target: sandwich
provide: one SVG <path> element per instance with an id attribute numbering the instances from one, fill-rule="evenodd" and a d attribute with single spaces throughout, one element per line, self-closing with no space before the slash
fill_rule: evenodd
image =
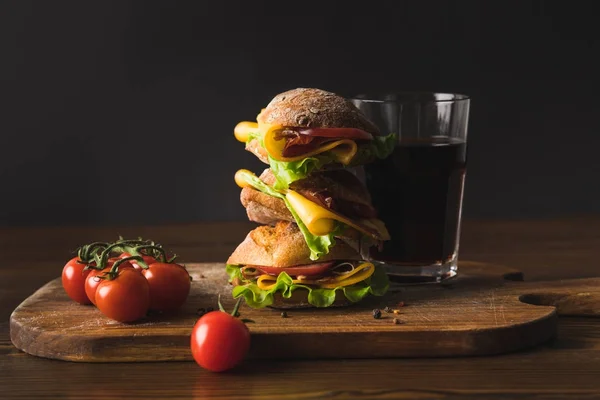
<path id="1" fill-rule="evenodd" d="M 390 239 L 384 222 L 378 219 L 367 188 L 355 174 L 355 167 L 389 155 L 395 143 L 395 134 L 384 135 L 352 103 L 337 95 L 322 90 L 301 88 L 278 94 L 258 116 L 256 123 L 244 121 L 234 128 L 235 137 L 246 144 L 246 149 L 270 166 L 258 177 L 248 170 L 237 170 L 234 181 L 242 188 L 240 199 L 250 220 L 264 225 L 250 232 L 226 262 L 234 297 L 242 296 L 251 307 L 275 306 L 280 307 L 325 307 L 354 303 L 369 295 L 383 296 L 389 285 L 384 269 L 367 260 L 368 249 Z"/>
<path id="2" fill-rule="evenodd" d="M 255 308 L 269 307 L 280 308 L 295 308 L 345 306 L 359 302 L 368 295 L 381 296 L 386 293 L 389 283 L 386 273 L 382 268 L 364 260 L 360 254 L 344 242 L 340 241 L 316 262 L 311 262 L 309 258 L 310 251 L 297 225 L 287 221 L 279 221 L 274 226 L 264 225 L 252 230 L 230 256 L 227 262 L 226 271 L 233 286 L 232 294 L 234 298 L 243 297 L 249 306 Z"/>
<path id="3" fill-rule="evenodd" d="M 291 182 L 307 177 L 313 172 L 321 169 L 358 166 L 379 159 L 386 158 L 393 150 L 396 139 L 396 134 L 381 135 L 378 127 L 365 117 L 363 113 L 348 100 L 331 92 L 312 88 L 299 88 L 278 94 L 258 115 L 255 122 L 245 121 L 238 123 L 234 130 L 236 139 L 244 143 L 247 150 L 253 153 L 264 163 L 269 164 L 276 179 L 275 188 L 287 188 Z"/>

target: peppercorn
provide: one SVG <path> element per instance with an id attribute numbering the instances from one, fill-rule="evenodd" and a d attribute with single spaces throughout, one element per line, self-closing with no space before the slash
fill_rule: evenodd
<path id="1" fill-rule="evenodd" d="M 281 311 L 281 316 L 282 318 L 286 318 L 288 317 L 287 312 L 283 311 L 282 313 Z"/>
<path id="2" fill-rule="evenodd" d="M 372 313 L 373 314 L 373 318 L 378 319 L 382 318 L 381 317 L 381 313 L 380 309 L 374 309 Z"/>

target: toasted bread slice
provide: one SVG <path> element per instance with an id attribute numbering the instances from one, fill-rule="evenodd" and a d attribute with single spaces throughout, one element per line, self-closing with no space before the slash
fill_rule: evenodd
<path id="1" fill-rule="evenodd" d="M 241 265 L 249 265 L 279 267 L 287 267 L 314 263 L 310 258 L 310 251 L 301 232 L 295 223 L 280 221 L 274 226 L 261 226 L 249 232 L 244 241 L 239 245 L 228 259 L 226 264 Z M 318 262 L 337 260 L 362 260 L 361 255 L 342 240 L 338 240 L 335 245 L 331 247 L 329 253 L 319 258 Z"/>
<path id="2" fill-rule="evenodd" d="M 326 128 L 340 127 L 361 129 L 374 135 L 379 135 L 379 129 L 353 104 L 348 100 L 334 93 L 314 88 L 297 88 L 276 95 L 259 116 L 259 121 L 268 124 L 277 124 L 289 127 L 296 127 L 315 128 L 319 127 Z"/>

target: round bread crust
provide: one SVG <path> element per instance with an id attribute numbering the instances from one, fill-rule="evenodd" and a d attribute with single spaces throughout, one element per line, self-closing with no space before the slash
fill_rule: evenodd
<path id="1" fill-rule="evenodd" d="M 301 232 L 295 223 L 280 221 L 273 227 L 266 225 L 260 226 L 249 232 L 243 242 L 239 244 L 227 260 L 227 264 L 242 265 L 256 265 L 274 267 L 282 267 L 311 264 L 315 263 L 309 259 L 310 251 Z M 331 247 L 328 253 L 319 258 L 319 262 L 323 262 L 335 260 L 362 260 L 363 258 L 357 251 L 340 239 L 335 246 Z"/>
<path id="2" fill-rule="evenodd" d="M 271 101 L 258 117 L 261 122 L 269 124 L 279 124 L 290 127 L 319 128 L 331 128 L 340 127 L 361 129 L 375 135 L 379 135 L 379 129 L 353 104 L 348 100 L 334 93 L 314 88 L 298 88 L 278 94 Z"/>

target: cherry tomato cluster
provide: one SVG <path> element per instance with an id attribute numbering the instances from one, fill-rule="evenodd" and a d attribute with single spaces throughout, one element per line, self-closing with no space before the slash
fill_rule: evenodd
<path id="1" fill-rule="evenodd" d="M 81 304 L 93 304 L 107 317 L 120 322 L 133 322 L 146 316 L 149 311 L 172 312 L 178 309 L 186 302 L 191 286 L 191 278 L 185 267 L 174 262 L 175 257 L 168 259 L 163 248 L 151 241 L 143 240 L 125 240 L 121 238 L 114 243 L 96 242 L 85 245 L 78 249 L 78 255 L 67 262 L 62 271 L 62 284 L 68 296 L 73 300 Z"/>

